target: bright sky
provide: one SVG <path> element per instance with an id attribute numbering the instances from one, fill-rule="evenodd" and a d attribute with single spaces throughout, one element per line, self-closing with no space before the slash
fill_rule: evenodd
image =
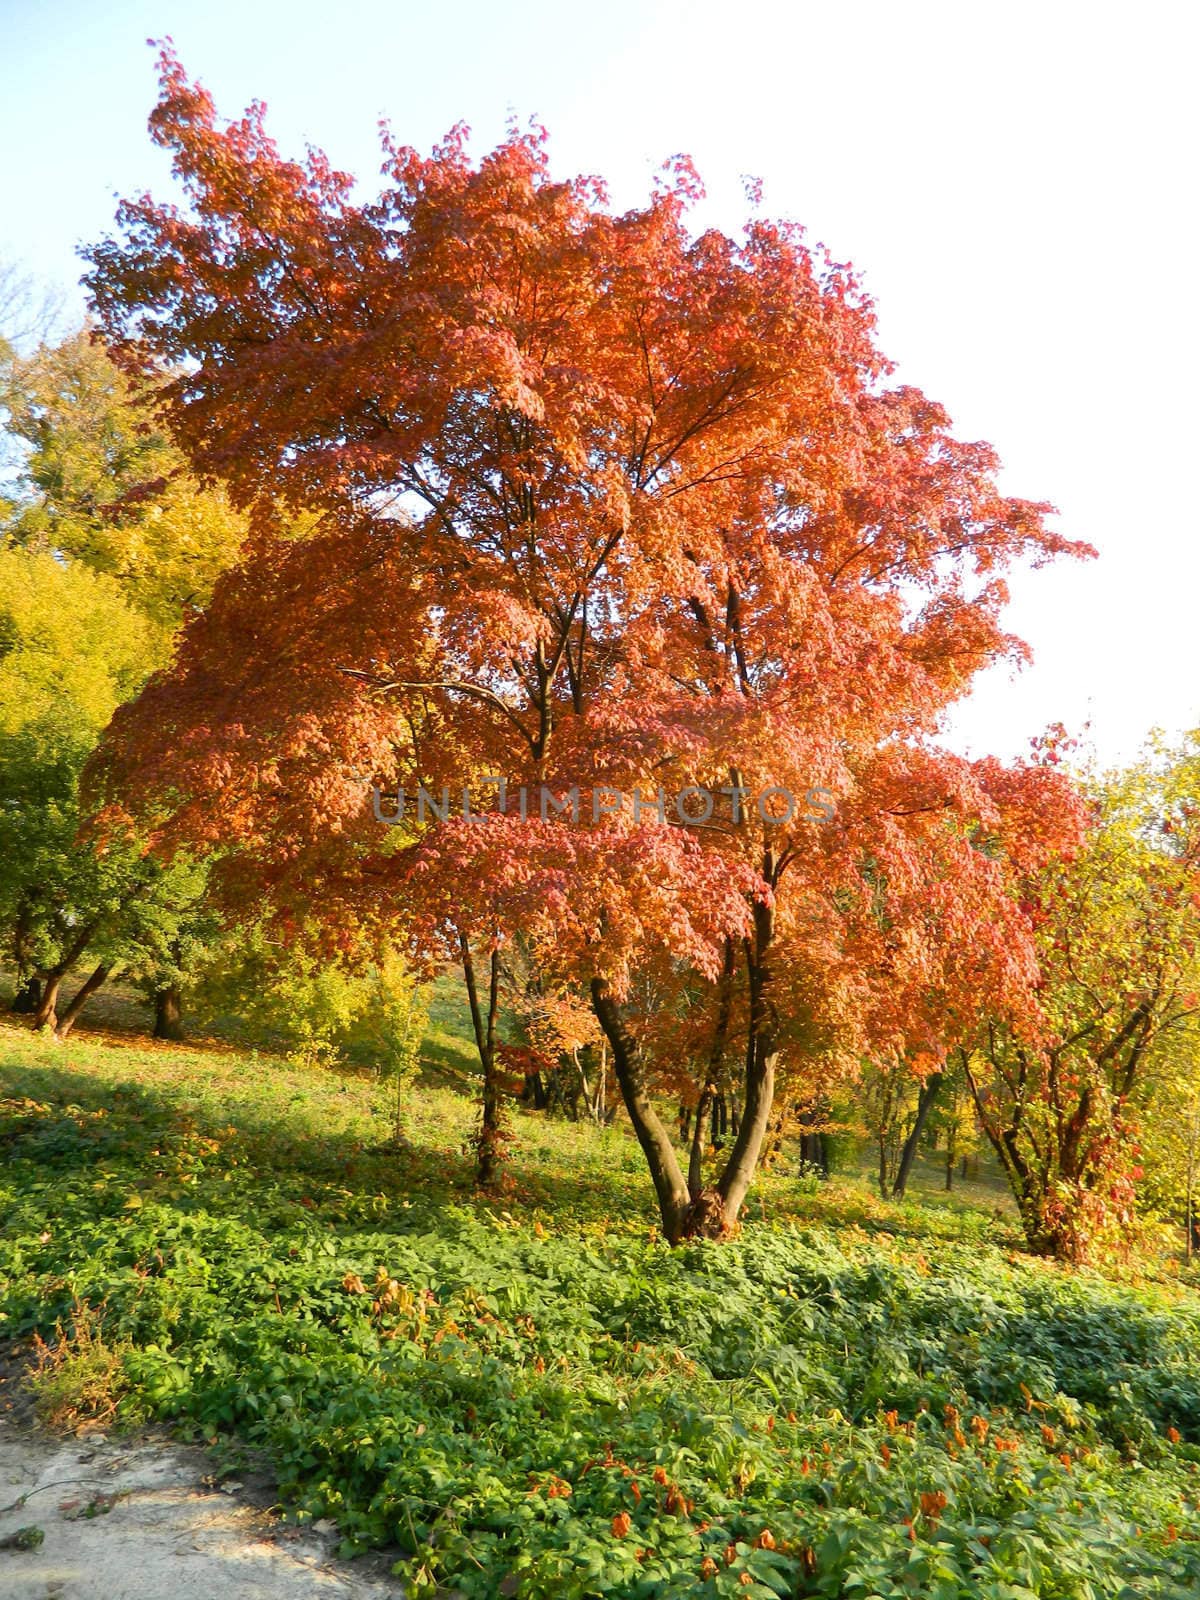
<path id="1" fill-rule="evenodd" d="M 415 4 L 398 0 L 0 0 L 0 253 L 67 287 L 78 278 L 74 248 L 108 230 L 117 194 L 167 186 L 165 163 L 144 132 L 154 93 L 153 57 L 143 41 L 167 34 L 228 116 L 263 98 L 271 130 L 287 154 L 309 140 L 370 185 L 380 165 L 375 125 L 385 116 L 400 139 L 425 149 L 458 120 L 469 123 L 480 151 L 498 140 L 511 113 L 545 123 L 558 170 L 605 175 L 618 205 L 636 203 L 666 156 L 690 152 L 710 191 L 703 219 L 735 230 L 744 212 L 741 175 L 761 177 L 767 213 L 793 217 L 861 271 L 878 304 L 882 346 L 909 381 L 946 404 L 962 437 L 990 439 L 1003 457 L 1007 490 L 1057 504 L 1064 532 L 1098 546 L 1100 560 L 1027 576 L 1015 584 L 1009 624 L 1034 647 L 1035 665 L 1013 682 L 1005 672 L 983 681 L 955 719 L 955 744 L 1015 755 L 1048 720 L 1085 724 L 1103 760 L 1130 758 L 1154 725 L 1172 731 L 1200 724 L 1199 525 L 1190 484 L 1198 429 L 1197 161 L 1200 10 L 1179 0 L 1116 5 L 1102 0 L 851 0 L 607 1 L 603 6 L 521 0 Z"/>

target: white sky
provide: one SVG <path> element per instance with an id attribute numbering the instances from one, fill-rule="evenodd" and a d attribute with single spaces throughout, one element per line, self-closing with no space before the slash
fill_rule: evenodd
<path id="1" fill-rule="evenodd" d="M 766 213 L 794 217 L 860 271 L 878 303 L 881 344 L 907 380 L 946 404 L 961 436 L 991 440 L 1003 457 L 1007 490 L 1058 505 L 1063 531 L 1099 547 L 1100 560 L 1027 576 L 1016 584 L 1008 623 L 1034 647 L 1035 664 L 1014 683 L 1003 673 L 981 683 L 956 718 L 956 744 L 1013 755 L 1050 719 L 1091 726 L 1102 759 L 1131 758 L 1149 729 L 1200 725 L 1198 516 L 1191 484 L 1198 421 L 1197 194 L 1199 10 L 1193 5 L 913 0 L 718 4 L 620 0 L 599 7 L 523 0 L 414 5 L 407 0 L 0 0 L 0 251 L 65 286 L 78 277 L 73 248 L 108 229 L 117 193 L 166 188 L 165 163 L 144 132 L 155 84 L 146 38 L 172 34 L 187 69 L 202 79 L 228 116 L 258 96 L 286 153 L 311 140 L 370 185 L 380 165 L 375 123 L 385 115 L 399 138 L 425 149 L 457 120 L 469 123 L 480 151 L 500 137 L 509 113 L 546 123 L 557 169 L 605 175 L 619 206 L 641 200 L 661 160 L 680 150 L 693 155 L 710 191 L 703 218 L 733 230 L 744 214 L 741 175 L 762 177 Z"/>

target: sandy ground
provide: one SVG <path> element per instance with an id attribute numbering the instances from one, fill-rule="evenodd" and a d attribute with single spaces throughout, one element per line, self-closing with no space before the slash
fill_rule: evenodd
<path id="1" fill-rule="evenodd" d="M 337 1534 L 329 1523 L 304 1530 L 288 1527 L 269 1513 L 270 1493 L 267 1482 L 213 1483 L 211 1460 L 200 1451 L 159 1438 L 119 1439 L 96 1435 L 63 1439 L 8 1415 L 0 1419 L 0 1542 L 20 1528 L 37 1527 L 45 1536 L 35 1550 L 0 1548 L 0 1600 L 276 1600 L 398 1600 L 403 1591 L 382 1562 L 345 1564 L 331 1558 Z"/>

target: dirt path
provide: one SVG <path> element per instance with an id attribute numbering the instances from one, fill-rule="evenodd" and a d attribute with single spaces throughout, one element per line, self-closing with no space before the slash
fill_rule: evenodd
<path id="1" fill-rule="evenodd" d="M 268 1513 L 269 1487 L 249 1481 L 217 1488 L 210 1477 L 211 1463 L 201 1451 L 160 1439 L 58 1438 L 0 1415 L 0 1508 L 26 1496 L 24 1504 L 0 1511 L 0 1542 L 21 1528 L 39 1528 L 44 1536 L 34 1549 L 0 1549 L 0 1600 L 269 1600 L 397 1600 L 404 1592 L 380 1562 L 352 1565 L 333 1561 L 334 1530 L 329 1526 L 302 1531 L 286 1526 Z"/>

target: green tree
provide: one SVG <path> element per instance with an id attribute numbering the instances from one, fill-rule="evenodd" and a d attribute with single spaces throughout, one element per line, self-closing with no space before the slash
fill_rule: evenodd
<path id="1" fill-rule="evenodd" d="M 197 867 L 180 859 L 168 866 L 145 857 L 133 839 L 82 840 L 78 780 L 84 762 L 116 706 L 128 699 L 165 656 L 170 636 L 125 601 L 117 581 L 48 553 L 0 547 L 0 919 L 18 982 L 17 1007 L 33 1012 L 38 1023 L 68 1032 L 86 999 L 120 966 L 151 972 L 157 950 L 186 936 L 184 925 L 202 893 Z M 60 988 L 69 970 L 86 955 L 96 958 L 96 969 L 63 1013 L 59 1012 Z"/>
<path id="2" fill-rule="evenodd" d="M 102 345 L 85 327 L 60 342 L 8 363 L 3 396 L 9 435 L 23 445 L 24 459 L 16 479 L 16 499 L 6 517 L 7 538 L 25 548 L 50 550 L 119 580 L 126 600 L 167 629 L 174 629 L 189 610 L 203 607 L 220 572 L 230 565 L 244 537 L 246 524 L 220 488 L 201 488 L 183 472 L 181 458 L 155 417 L 153 391 L 136 390 L 111 362 Z"/>
<path id="3" fill-rule="evenodd" d="M 131 837 L 87 845 L 77 838 L 84 818 L 77 791 L 86 758 L 116 707 L 134 695 L 153 670 L 167 662 L 183 618 L 206 602 L 217 574 L 232 562 L 246 529 L 221 489 L 201 489 L 183 472 L 180 457 L 155 419 L 153 391 L 133 388 L 86 328 L 20 355 L 15 337 L 4 345 L 0 379 L 10 471 L 8 496 L 0 505 L 4 597 L 0 604 L 0 791 L 4 798 L 0 900 L 18 980 L 17 1006 L 65 1034 L 89 996 L 119 969 L 140 985 L 154 1007 L 156 1034 L 178 1036 L 186 969 L 213 928 L 199 865 L 181 858 L 167 867 L 146 858 Z M 86 954 L 97 962 L 88 980 L 61 1015 L 57 1005 L 64 975 Z"/>

